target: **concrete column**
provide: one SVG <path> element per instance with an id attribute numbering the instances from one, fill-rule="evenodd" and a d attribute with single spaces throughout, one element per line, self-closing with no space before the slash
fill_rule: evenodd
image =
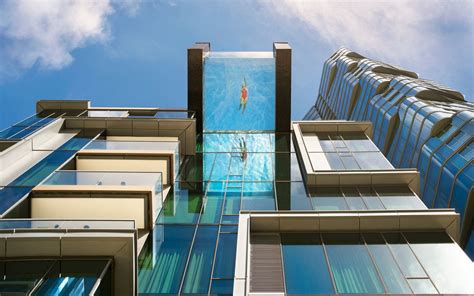
<path id="1" fill-rule="evenodd" d="M 188 48 L 188 109 L 194 111 L 195 111 L 196 125 L 196 133 L 202 133 L 203 127 L 203 90 L 204 80 L 203 57 L 206 53 L 210 51 L 210 42 L 197 42 L 190 48 Z"/>
<path id="2" fill-rule="evenodd" d="M 275 61 L 275 94 L 276 106 L 275 110 L 276 114 L 275 119 L 275 126 L 276 132 L 290 132 L 291 116 L 291 54 L 292 50 L 287 42 L 275 42 L 273 45 Z"/>

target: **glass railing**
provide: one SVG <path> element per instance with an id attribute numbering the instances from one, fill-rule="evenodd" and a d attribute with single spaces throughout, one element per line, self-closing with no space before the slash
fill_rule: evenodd
<path id="1" fill-rule="evenodd" d="M 46 180 L 41 183 L 41 185 L 55 186 L 60 185 L 86 185 L 107 186 L 152 186 L 155 194 L 155 201 L 157 205 L 157 209 L 161 209 L 163 204 L 162 187 L 162 176 L 161 172 L 125 172 L 103 171 L 73 171 L 63 170 L 61 171 L 57 171 L 50 175 Z"/>
<path id="2" fill-rule="evenodd" d="M 0 289 L 2 295 L 107 295 L 111 295 L 112 285 L 111 268 L 112 260 L 107 258 L 83 259 L 62 259 L 58 260 L 53 258 L 15 259 L 0 260 L 0 264 L 2 272 L 2 276 L 0 280 Z"/>
<path id="3" fill-rule="evenodd" d="M 9 230 L 14 231 L 23 230 L 73 230 L 92 229 L 90 230 L 98 229 L 102 230 L 106 229 L 115 230 L 131 230 L 135 229 L 135 221 L 131 220 L 77 220 L 79 219 L 69 220 L 43 219 L 0 219 L 0 230 Z"/>
<path id="4" fill-rule="evenodd" d="M 194 113 L 193 111 L 185 110 L 158 110 L 154 117 L 157 118 L 164 118 L 177 119 L 182 118 L 180 119 L 185 119 L 189 118 L 190 119 L 194 118 Z"/>
<path id="5" fill-rule="evenodd" d="M 99 140 L 94 140 L 88 145 L 83 149 L 88 150 L 149 150 L 154 150 L 159 151 L 170 150 L 175 151 L 179 153 L 179 141 L 121 141 Z"/>
<path id="6" fill-rule="evenodd" d="M 83 150 L 134 150 L 141 151 L 139 150 L 154 151 L 174 151 L 174 159 L 175 163 L 174 170 L 174 176 L 177 176 L 180 164 L 180 151 L 179 147 L 180 143 L 179 141 L 123 141 L 98 140 L 94 140 L 88 145 Z"/>
<path id="7" fill-rule="evenodd" d="M 53 112 L 43 112 L 36 114 L 29 117 L 5 129 L 0 131 L 0 140 L 13 140 L 17 141 L 27 137 L 28 136 L 57 119 L 61 114 L 57 114 Z"/>
<path id="8" fill-rule="evenodd" d="M 115 109 L 111 108 L 109 109 L 106 108 L 102 109 L 92 109 L 87 111 L 87 117 L 110 118 L 121 118 L 125 117 L 130 118 L 150 118 L 173 119 L 190 119 L 194 118 L 195 112 L 185 109 Z"/>

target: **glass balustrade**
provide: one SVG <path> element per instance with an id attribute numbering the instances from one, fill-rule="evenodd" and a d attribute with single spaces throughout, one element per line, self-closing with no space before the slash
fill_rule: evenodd
<path id="1" fill-rule="evenodd" d="M 80 185 L 78 186 L 86 185 L 107 186 L 152 186 L 155 194 L 155 200 L 158 209 L 161 209 L 163 202 L 162 189 L 162 176 L 161 172 L 123 172 L 101 171 L 70 171 L 65 170 L 61 171 L 56 171 L 45 180 L 41 185 L 53 186 L 66 185 Z"/>
<path id="2" fill-rule="evenodd" d="M 83 149 L 86 150 L 122 150 L 145 151 L 174 151 L 174 163 L 175 161 L 174 170 L 174 176 L 176 177 L 178 173 L 179 169 L 180 159 L 180 141 L 139 141 L 141 140 L 133 141 L 118 141 L 102 140 L 98 139 L 93 141 Z"/>
<path id="3" fill-rule="evenodd" d="M 132 220 L 81 220 L 77 219 L 71 220 L 43 219 L 0 219 L 0 231 L 6 231 L 29 230 L 27 229 L 36 230 L 51 230 L 55 229 L 58 230 L 75 229 L 73 230 L 88 229 L 92 230 L 97 229 L 115 229 L 113 230 L 122 229 L 128 229 L 132 230 L 135 229 L 135 222 Z"/>

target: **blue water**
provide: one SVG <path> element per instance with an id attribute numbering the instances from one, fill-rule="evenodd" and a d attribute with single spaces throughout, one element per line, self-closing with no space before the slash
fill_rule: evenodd
<path id="1" fill-rule="evenodd" d="M 277 209 L 275 182 L 276 145 L 282 143 L 275 135 L 275 74 L 273 53 L 214 53 L 205 58 L 204 75 L 204 130 L 198 155 L 187 159 L 192 167 L 187 171 L 181 169 L 181 173 L 168 196 L 155 228 L 139 258 L 139 293 L 168 295 L 182 293 L 191 294 L 232 295 L 239 212 L 243 210 L 261 210 L 272 211 Z M 241 85 L 245 76 L 248 89 L 248 101 L 244 113 L 239 109 Z"/>
<path id="2" fill-rule="evenodd" d="M 204 67 L 204 88 L 203 125 L 205 131 L 229 130 L 238 131 L 251 131 L 260 130 L 273 131 L 275 127 L 275 63 L 272 53 L 249 54 L 241 53 L 220 53 L 212 54 L 205 58 Z M 242 85 L 245 79 L 247 85 L 248 93 L 248 100 L 244 111 L 239 110 Z"/>

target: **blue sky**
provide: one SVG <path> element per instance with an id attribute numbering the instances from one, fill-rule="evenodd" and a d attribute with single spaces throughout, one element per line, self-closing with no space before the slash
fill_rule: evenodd
<path id="1" fill-rule="evenodd" d="M 292 117 L 299 120 L 316 98 L 323 63 L 337 48 L 344 46 L 357 51 L 362 55 L 413 70 L 424 78 L 434 80 L 462 92 L 470 100 L 474 100 L 474 1 L 376 1 L 263 1 L 211 0 L 165 1 L 105 0 L 101 1 L 21 0 L 2 0 L 0 6 L 0 129 L 33 114 L 37 99 L 91 99 L 93 106 L 119 106 L 186 107 L 187 98 L 186 81 L 186 49 L 196 41 L 210 41 L 213 51 L 258 51 L 272 50 L 272 41 L 288 41 L 293 49 Z"/>

